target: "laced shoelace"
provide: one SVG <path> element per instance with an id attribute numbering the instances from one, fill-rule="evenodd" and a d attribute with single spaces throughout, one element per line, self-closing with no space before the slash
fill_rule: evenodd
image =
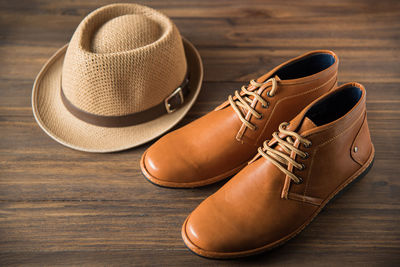
<path id="1" fill-rule="evenodd" d="M 234 110 L 237 114 L 239 118 L 246 126 L 252 130 L 256 130 L 256 126 L 247 120 L 246 119 L 246 114 L 242 112 L 239 107 L 240 107 L 249 112 L 258 119 L 262 119 L 262 114 L 256 111 L 250 104 L 254 101 L 248 97 L 252 96 L 259 101 L 262 105 L 262 107 L 267 108 L 269 104 L 266 100 L 254 91 L 249 91 L 247 87 L 242 85 L 241 89 L 245 96 L 241 96 L 238 90 L 235 91 L 235 97 L 237 98 L 235 101 L 231 95 L 228 98 L 230 104 Z M 250 85 L 256 88 L 259 88 L 263 86 L 267 87 L 267 83 L 271 82 L 272 86 L 271 90 L 267 94 L 271 97 L 275 95 L 277 88 L 277 82 L 275 78 L 271 78 L 266 81 L 262 83 L 257 82 L 254 80 L 250 80 Z"/>
<path id="2" fill-rule="evenodd" d="M 305 165 L 297 162 L 289 155 L 293 152 L 297 155 L 305 159 L 309 156 L 307 152 L 304 152 L 294 146 L 295 140 L 297 140 L 306 147 L 310 147 L 311 143 L 312 142 L 304 138 L 297 133 L 286 129 L 289 123 L 285 122 L 280 124 L 279 128 L 279 132 L 274 132 L 273 136 L 280 146 L 287 154 L 270 147 L 268 144 L 269 140 L 264 142 L 262 147 L 258 148 L 258 151 L 260 155 L 269 160 L 283 172 L 287 175 L 297 184 L 301 183 L 302 179 L 298 177 L 286 168 L 290 162 L 296 169 L 301 170 L 305 169 Z M 279 138 L 279 133 L 287 135 L 285 139 Z M 282 165 L 283 163 L 286 167 Z"/>

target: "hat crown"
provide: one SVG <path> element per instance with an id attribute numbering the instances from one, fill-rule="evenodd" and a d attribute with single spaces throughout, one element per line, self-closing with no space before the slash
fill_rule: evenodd
<path id="1" fill-rule="evenodd" d="M 65 56 L 62 74 L 62 90 L 69 101 L 78 108 L 89 113 L 105 116 L 120 116 L 143 111 L 160 103 L 179 86 L 185 76 L 187 68 L 186 59 L 181 37 L 179 31 L 169 18 L 157 11 L 150 8 L 134 4 L 115 4 L 100 8 L 91 13 L 82 21 L 73 35 Z"/>
<path id="2" fill-rule="evenodd" d="M 140 14 L 128 14 L 130 15 L 125 15 L 114 18 L 101 25 L 94 35 L 91 44 L 91 51 L 95 53 L 110 53 L 121 52 L 130 50 L 148 45 L 154 42 L 161 37 L 162 30 L 158 23 Z"/>

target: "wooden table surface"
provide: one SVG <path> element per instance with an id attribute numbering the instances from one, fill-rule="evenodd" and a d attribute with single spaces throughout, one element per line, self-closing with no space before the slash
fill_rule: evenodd
<path id="1" fill-rule="evenodd" d="M 139 158 L 150 143 L 121 153 L 101 154 L 83 153 L 66 148 L 49 138 L 37 125 L 31 111 L 31 90 L 34 79 L 46 60 L 60 47 L 67 42 L 83 17 L 96 8 L 113 1 L 0 0 L 0 265 L 104 265 L 108 266 L 147 265 L 165 266 L 198 265 L 284 265 L 400 266 L 400 16 L 400 1 L 281 1 L 239 1 L 223 0 L 169 1 L 159 0 L 139 2 L 162 11 L 173 19 L 183 35 L 196 45 L 204 61 L 205 75 L 203 87 L 197 102 L 178 127 L 182 126 L 210 111 L 242 85 L 264 73 L 283 61 L 313 49 L 332 49 L 340 57 L 339 82 L 356 81 L 366 85 L 369 124 L 376 151 L 375 164 L 369 174 L 331 204 L 297 237 L 280 248 L 249 259 L 222 261 L 207 260 L 190 253 L 185 247 L 180 236 L 181 225 L 187 215 L 205 198 L 217 190 L 224 182 L 203 188 L 184 190 L 160 188 L 144 180 L 139 168 Z"/>

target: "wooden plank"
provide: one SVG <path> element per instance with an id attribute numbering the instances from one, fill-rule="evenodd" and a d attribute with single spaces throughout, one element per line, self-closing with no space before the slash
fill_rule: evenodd
<path id="1" fill-rule="evenodd" d="M 36 252 L 0 253 L 0 261 L 7 266 L 155 266 L 193 266 L 265 266 L 299 266 L 303 265 L 310 266 L 324 266 L 341 265 L 362 266 L 398 266 L 398 261 L 393 255 L 397 252 L 396 250 L 382 249 L 378 247 L 369 249 L 363 249 L 345 246 L 344 248 L 336 247 L 318 248 L 319 254 L 312 247 L 308 246 L 301 248 L 295 247 L 288 244 L 283 247 L 276 248 L 273 252 L 268 252 L 261 255 L 246 259 L 223 261 L 210 260 L 196 256 L 185 249 L 179 250 L 174 250 L 152 249 L 114 251 L 116 250 L 82 252 L 78 251 Z M 326 240 L 320 240 L 322 244 Z"/>
<path id="2" fill-rule="evenodd" d="M 182 18 L 201 18 L 205 19 L 216 18 L 273 18 L 277 19 L 288 18 L 304 18 L 311 19 L 317 17 L 323 17 L 327 18 L 338 17 L 353 17 L 358 14 L 362 14 L 368 16 L 374 16 L 378 14 L 395 14 L 399 12 L 398 8 L 400 5 L 397 1 L 382 1 L 378 2 L 370 0 L 338 0 L 326 3 L 321 1 L 271 1 L 266 4 L 264 0 L 255 0 L 244 2 L 240 0 L 223 0 L 215 1 L 193 0 L 188 1 L 176 0 L 139 0 L 134 3 L 147 5 L 163 12 L 173 18 L 177 17 Z M 77 2 L 73 0 L 64 0 L 62 4 L 49 0 L 37 0 L 33 3 L 29 0 L 10 1 L 2 0 L 0 3 L 1 12 L 5 13 L 32 14 L 41 15 L 50 14 L 54 14 L 62 16 L 84 16 L 98 7 L 108 4 L 116 3 L 112 0 L 87 0 Z"/>
<path id="3" fill-rule="evenodd" d="M 300 49 L 282 49 L 278 51 L 272 51 L 267 49 L 253 48 L 254 49 L 246 48 L 239 49 L 231 48 L 221 48 L 217 49 L 209 48 L 200 48 L 199 51 L 203 59 L 205 75 L 204 80 L 207 82 L 228 82 L 237 81 L 244 82 L 259 76 L 285 61 L 291 58 L 302 54 L 309 51 Z M 400 82 L 400 63 L 399 65 L 400 55 L 396 50 L 391 50 L 381 49 L 377 50 L 371 49 L 366 51 L 362 50 L 354 50 L 348 51 L 341 49 L 332 49 L 338 53 L 340 62 L 339 81 L 377 82 L 382 83 L 396 83 Z M 0 55 L 4 56 L 0 70 L 0 79 L 5 80 L 28 80 L 33 82 L 37 74 L 43 65 L 59 47 L 14 46 L 4 45 L 0 47 Z"/>
<path id="4" fill-rule="evenodd" d="M 15 255 L 5 260 L 11 263 L 11 259 L 20 262 L 33 258 L 45 259 L 48 264 L 61 255 L 68 255 L 66 262 L 73 262 L 85 254 L 112 257 L 114 264 L 119 265 L 127 262 L 121 255 L 131 254 L 129 258 L 139 264 L 161 262 L 169 266 L 175 265 L 178 256 L 181 263 L 195 260 L 198 263 L 219 263 L 219 261 L 211 261 L 196 257 L 187 252 L 179 236 L 181 224 L 188 212 L 196 205 L 198 201 L 182 201 L 173 205 L 158 200 L 154 203 L 100 202 L 63 202 L 1 203 L 0 226 L 2 230 L 2 238 L 0 245 L 1 255 Z M 353 187 L 350 191 L 324 212 L 299 236 L 274 252 L 267 253 L 258 257 L 258 261 L 294 264 L 294 259 L 318 263 L 317 254 L 333 262 L 374 263 L 395 263 L 396 257 L 395 252 L 400 244 L 397 237 L 400 233 L 398 228 L 392 226 L 398 222 L 399 212 L 395 204 L 371 204 L 359 205 L 348 198 L 358 189 Z M 84 263 L 93 262 L 92 257 L 84 257 Z M 287 255 L 283 258 L 277 258 L 276 253 Z M 14 257 L 23 254 L 22 260 Z M 249 259 L 250 263 L 256 263 L 254 259 Z M 48 262 L 47 257 L 54 258 Z M 168 261 L 162 257 L 167 257 Z"/>
<path id="5" fill-rule="evenodd" d="M 284 48 L 289 49 L 297 48 L 310 49 L 331 47 L 360 49 L 377 48 L 384 48 L 396 49 L 396 42 L 400 38 L 395 28 L 388 27 L 388 23 L 399 18 L 400 10 L 388 7 L 388 11 L 368 15 L 369 19 L 366 22 L 366 14 L 360 13 L 352 14 L 345 17 L 341 16 L 327 17 L 322 16 L 306 17 L 302 16 L 294 17 L 285 17 L 277 19 L 268 17 L 236 18 L 229 17 L 225 18 L 182 18 L 178 17 L 173 19 L 183 35 L 200 47 L 260 47 L 271 50 L 275 50 Z M 50 46 L 56 44 L 60 46 L 68 41 L 84 15 L 77 16 L 61 15 L 52 13 L 46 14 L 27 14 L 21 17 L 8 12 L 0 13 L 2 38 L 0 44 L 6 44 Z M 10 28 L 14 29 L 11 33 Z M 328 18 L 329 24 L 326 23 Z"/>

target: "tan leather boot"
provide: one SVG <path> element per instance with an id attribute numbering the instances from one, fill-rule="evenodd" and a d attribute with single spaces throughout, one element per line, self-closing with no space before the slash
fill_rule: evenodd
<path id="1" fill-rule="evenodd" d="M 229 96 L 228 100 L 213 111 L 199 119 L 163 137 L 151 146 L 143 155 L 141 161 L 141 169 L 146 178 L 156 184 L 169 187 L 192 187 L 208 185 L 226 178 L 236 173 L 245 166 L 254 155 L 264 140 L 269 137 L 278 126 L 280 122 L 291 119 L 309 103 L 336 86 L 338 62 L 337 56 L 332 51 L 314 51 L 288 61 L 278 66 L 255 81 L 251 81 L 247 87 L 243 86 L 240 93 L 236 91 L 234 96 Z"/>
<path id="2" fill-rule="evenodd" d="M 353 181 L 366 173 L 372 165 L 374 154 L 374 148 L 370 138 L 366 114 L 366 92 L 362 85 L 355 83 L 348 83 L 326 94 L 309 105 L 289 123 L 282 123 L 279 127 L 279 133 L 274 133 L 271 141 L 267 141 L 260 147 L 256 156 L 250 163 L 219 190 L 200 204 L 186 220 L 182 228 L 182 234 L 185 244 L 194 252 L 205 257 L 218 258 L 229 258 L 246 256 L 266 251 L 287 241 L 304 229 L 330 200 Z"/>

